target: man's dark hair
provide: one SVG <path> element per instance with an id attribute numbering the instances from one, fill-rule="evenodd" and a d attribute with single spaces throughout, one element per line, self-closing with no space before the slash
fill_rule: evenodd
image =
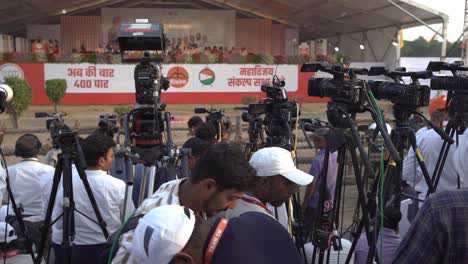
<path id="1" fill-rule="evenodd" d="M 182 148 L 187 148 L 191 149 L 191 156 L 198 158 L 199 157 L 203 154 L 204 154 L 211 144 L 212 143 L 207 141 L 196 137 L 193 137 L 189 139 L 183 144 Z"/>
<path id="2" fill-rule="evenodd" d="M 244 156 L 240 146 L 238 144 L 226 142 L 220 142 L 210 146 L 204 155 L 200 158 L 196 164 L 191 177 L 192 181 L 196 183 L 202 180 L 210 178 L 216 181 L 218 187 L 221 191 L 227 189 L 234 189 L 240 191 L 245 191 L 251 184 L 255 177 L 256 173 Z"/>
<path id="3" fill-rule="evenodd" d="M 115 145 L 113 139 L 102 134 L 98 133 L 93 133 L 85 139 L 82 145 L 83 153 L 85 157 L 88 166 L 97 166 L 100 157 L 105 157 L 110 148 L 111 148 Z"/>
<path id="4" fill-rule="evenodd" d="M 399 209 L 395 207 L 386 207 L 384 211 L 384 227 L 387 228 L 391 229 L 396 230 L 398 229 L 399 223 L 402 217 L 402 215 Z"/>
<path id="5" fill-rule="evenodd" d="M 206 141 L 213 142 L 216 136 L 216 128 L 210 123 L 202 123 L 202 124 L 196 127 L 195 130 L 195 135 L 196 137 Z"/>
<path id="6" fill-rule="evenodd" d="M 189 129 L 196 127 L 204 123 L 204 122 L 200 116 L 194 116 L 189 119 L 187 124 L 188 124 Z"/>
<path id="7" fill-rule="evenodd" d="M 42 144 L 38 138 L 38 137 L 32 134 L 24 134 L 16 141 L 14 155 L 23 158 L 31 158 L 36 157 L 39 153 L 42 146 Z"/>

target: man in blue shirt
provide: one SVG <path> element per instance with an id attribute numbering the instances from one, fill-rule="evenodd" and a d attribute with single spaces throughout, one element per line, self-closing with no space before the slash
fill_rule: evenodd
<path id="1" fill-rule="evenodd" d="M 305 195 L 303 200 L 304 218 L 304 232 L 307 236 L 312 231 L 314 219 L 316 218 L 316 214 L 319 213 L 318 203 L 319 201 L 319 188 L 322 177 L 323 166 L 327 144 L 325 137 L 329 130 L 328 128 L 321 128 L 312 133 L 312 140 L 315 147 L 318 151 L 311 164 L 310 174 L 316 176 L 313 182 L 307 186 Z M 335 190 L 338 165 L 337 160 L 337 151 L 329 154 L 327 177 L 327 190 L 325 203 L 324 205 L 326 210 L 330 210 L 332 208 Z"/>

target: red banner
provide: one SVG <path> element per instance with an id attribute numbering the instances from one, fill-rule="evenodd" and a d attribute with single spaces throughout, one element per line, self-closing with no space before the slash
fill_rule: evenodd
<path id="1" fill-rule="evenodd" d="M 26 79 L 32 88 L 33 92 L 33 105 L 53 104 L 47 97 L 45 89 L 45 83 L 44 64 L 36 63 L 0 63 L 0 81 L 3 81 L 4 77 L 9 76 L 17 76 Z M 265 97 L 265 93 L 261 92 L 259 87 L 259 92 L 231 92 L 227 93 L 209 92 L 200 93 L 196 92 L 172 93 L 163 93 L 162 97 L 162 101 L 169 104 L 199 104 L 222 103 L 241 103 L 245 97 L 254 97 L 260 99 Z M 60 103 L 66 105 L 80 105 L 103 104 L 133 104 L 135 101 L 135 93 L 68 93 Z M 288 92 L 289 98 L 297 101 L 310 102 L 323 102 L 328 100 L 323 98 L 311 97 L 307 95 L 309 77 L 313 77 L 313 73 L 300 73 L 300 65 L 298 65 L 298 89 L 294 92 Z"/>

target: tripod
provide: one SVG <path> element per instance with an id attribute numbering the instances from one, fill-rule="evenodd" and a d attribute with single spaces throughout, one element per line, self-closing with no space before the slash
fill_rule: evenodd
<path id="1" fill-rule="evenodd" d="M 74 212 L 76 211 L 85 217 L 99 225 L 106 240 L 109 235 L 103 218 L 100 212 L 93 194 L 85 172 L 86 163 L 78 140 L 77 133 L 68 129 L 64 129 L 58 132 L 55 139 L 59 144 L 62 151 L 59 158 L 53 179 L 53 183 L 41 236 L 41 241 L 39 247 L 38 255 L 36 259 L 36 264 L 42 263 L 41 261 L 49 229 L 51 225 L 52 214 L 60 181 L 62 180 L 63 192 L 63 211 L 61 215 L 63 223 L 63 230 L 62 247 L 64 250 L 64 256 L 63 263 L 71 263 L 71 244 L 75 236 L 74 219 Z M 77 171 L 86 191 L 97 219 L 97 223 L 92 219 L 79 211 L 75 207 L 73 193 L 72 164 L 75 164 Z M 57 218 L 54 223 L 59 219 Z"/>
<path id="2" fill-rule="evenodd" d="M 249 128 L 248 132 L 249 136 L 249 141 L 246 145 L 244 151 L 244 155 L 246 159 L 250 159 L 251 155 L 258 150 L 264 145 L 264 137 L 263 133 L 264 131 L 262 122 L 264 121 L 257 115 L 253 113 L 251 119 L 249 122 Z"/>
<path id="3" fill-rule="evenodd" d="M 331 130 L 326 136 L 327 146 L 324 159 L 319 190 L 319 200 L 318 204 L 319 212 L 316 217 L 312 234 L 312 242 L 314 246 L 314 250 L 311 263 L 315 263 L 318 253 L 318 263 L 323 263 L 325 259 L 325 251 L 328 250 L 327 255 L 327 263 L 329 263 L 330 257 L 330 241 L 333 245 L 335 250 L 341 249 L 341 242 L 336 229 L 339 225 L 339 221 L 338 217 L 340 210 L 340 201 L 342 198 L 342 188 L 346 163 L 345 158 L 348 150 L 352 160 L 358 192 L 358 202 L 363 212 L 361 223 L 365 228 L 369 239 L 369 246 L 372 247 L 373 229 L 369 217 L 358 158 L 355 149 L 358 148 L 361 158 L 364 162 L 367 174 L 373 174 L 372 168 L 369 160 L 359 139 L 359 135 L 350 114 L 343 108 L 334 103 L 329 103 L 327 115 L 332 116 L 344 116 L 345 120 L 341 120 L 340 125 L 348 124 L 340 128 Z M 327 187 L 328 163 L 330 152 L 338 151 L 338 160 L 337 179 L 333 202 L 331 207 L 325 207 Z M 347 257 L 347 263 L 349 263 L 352 252 Z"/>
<path id="4" fill-rule="evenodd" d="M 434 186 L 434 191 L 436 190 L 441 176 L 442 171 L 449 153 L 450 148 L 454 141 L 453 140 L 454 136 L 456 139 L 456 145 L 458 148 L 459 139 L 459 135 L 464 133 L 467 126 L 464 120 L 468 120 L 464 113 L 455 113 L 452 119 L 451 117 L 445 130 L 445 134 L 450 136 L 448 138 L 444 138 L 444 142 L 441 149 L 434 171 L 432 179 L 432 183 Z M 457 186 L 459 190 L 461 188 L 460 177 L 461 176 L 457 175 Z"/>
<path id="5" fill-rule="evenodd" d="M 394 114 L 396 121 L 396 128 L 392 130 L 390 137 L 392 143 L 396 146 L 396 150 L 400 159 L 396 161 L 394 157 L 389 157 L 387 161 L 387 173 L 385 176 L 383 193 L 384 197 L 382 202 L 384 206 L 391 206 L 399 210 L 401 201 L 401 179 L 403 167 L 401 161 L 404 155 L 406 149 L 411 147 L 416 154 L 416 158 L 427 184 L 430 193 L 434 192 L 434 190 L 423 158 L 417 145 L 414 130 L 409 125 L 408 121 L 411 114 L 418 114 L 417 112 L 402 105 L 394 105 Z M 375 198 L 378 192 L 378 183 L 380 179 L 380 173 L 378 173 L 374 183 L 372 189 L 368 195 L 369 200 L 367 207 L 371 219 L 375 219 L 377 215 L 375 214 L 377 205 Z M 376 242 L 374 241 L 368 256 L 367 263 L 372 261 L 371 255 L 375 253 Z M 348 263 L 358 241 L 356 236 L 348 256 L 347 263 Z M 362 231 L 363 225 L 361 221 L 355 234 L 359 235 Z M 440 131 L 430 121 L 423 117 L 436 131 Z M 379 226 L 377 226 L 374 234 L 379 234 Z M 374 130 L 374 138 L 378 132 Z M 375 124 L 380 124 L 380 121 Z M 365 215 L 364 210 L 362 215 Z"/>

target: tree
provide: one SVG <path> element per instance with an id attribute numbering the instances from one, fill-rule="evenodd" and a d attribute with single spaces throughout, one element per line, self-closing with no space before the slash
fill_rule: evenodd
<path id="1" fill-rule="evenodd" d="M 14 96 L 13 96 L 12 100 L 7 103 L 7 111 L 10 115 L 12 121 L 13 127 L 17 129 L 19 126 L 18 119 L 23 112 L 28 108 L 32 101 L 33 93 L 31 88 L 28 82 L 24 79 L 17 77 L 5 77 L 5 83 L 11 87 L 13 91 Z"/>
<path id="2" fill-rule="evenodd" d="M 54 110 L 56 114 L 58 112 L 57 107 L 64 96 L 65 96 L 67 87 L 67 83 L 65 79 L 51 79 L 46 81 L 46 93 L 49 99 L 53 102 L 54 102 Z"/>

